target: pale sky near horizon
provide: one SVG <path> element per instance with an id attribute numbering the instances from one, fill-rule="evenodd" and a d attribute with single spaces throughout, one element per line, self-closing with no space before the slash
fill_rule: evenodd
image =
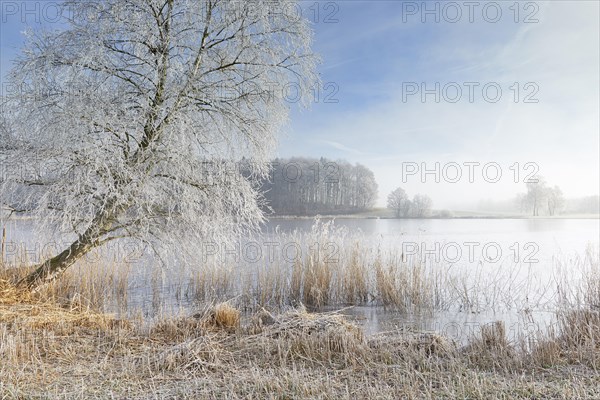
<path id="1" fill-rule="evenodd" d="M 523 178 L 536 169 L 551 184 L 560 185 L 567 198 L 598 194 L 600 185 L 599 102 L 599 1 L 547 1 L 525 2 L 503 1 L 491 2 L 411 2 L 370 0 L 366 1 L 302 1 L 303 14 L 315 24 L 315 49 L 324 60 L 319 68 L 324 85 L 308 110 L 292 109 L 291 119 L 277 151 L 278 156 L 328 157 L 362 163 L 374 171 L 379 185 L 379 205 L 384 205 L 387 193 L 401 185 L 409 194 L 424 193 L 433 198 L 435 208 L 462 208 L 481 199 L 508 199 L 525 190 Z M 26 25 L 35 26 L 35 17 L 12 12 L 6 5 L 24 3 L 1 1 L 0 31 L 1 71 L 3 77 L 22 42 L 20 34 Z M 434 173 L 428 173 L 422 183 L 420 169 L 434 170 L 438 162 L 441 182 L 436 184 Z M 458 183 L 450 183 L 456 176 L 458 164 L 463 175 Z M 498 182 L 492 183 L 498 170 L 502 174 Z M 469 164 L 473 173 L 473 182 L 469 182 Z M 415 169 L 420 170 L 403 178 L 403 174 Z M 514 183 L 517 169 L 519 183 Z M 487 163 L 487 176 L 482 170 Z"/>

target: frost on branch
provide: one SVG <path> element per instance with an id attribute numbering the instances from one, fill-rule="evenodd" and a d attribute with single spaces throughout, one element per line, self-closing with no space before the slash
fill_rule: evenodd
<path id="1" fill-rule="evenodd" d="M 267 174 L 268 159 L 276 143 L 277 134 L 287 120 L 288 108 L 281 89 L 290 82 L 305 96 L 316 83 L 315 56 L 310 52 L 311 32 L 307 21 L 300 17 L 290 1 L 108 0 L 94 3 L 75 1 L 64 4 L 71 12 L 67 29 L 29 32 L 26 44 L 9 75 L 11 90 L 2 100 L 3 116 L 0 155 L 6 171 L 1 183 L 0 205 L 37 216 L 40 227 L 75 233 L 80 243 L 96 246 L 121 237 L 132 237 L 179 252 L 209 238 L 231 236 L 256 227 L 262 219 L 256 183 Z M 244 161 L 244 173 L 237 167 Z"/>

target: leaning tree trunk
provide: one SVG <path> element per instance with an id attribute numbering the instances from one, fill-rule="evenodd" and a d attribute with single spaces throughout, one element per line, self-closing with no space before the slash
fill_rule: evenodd
<path id="1" fill-rule="evenodd" d="M 105 212 L 100 212 L 92 222 L 90 227 L 74 242 L 66 249 L 57 255 L 47 260 L 40 264 L 30 273 L 16 284 L 19 286 L 34 291 L 38 289 L 42 286 L 55 280 L 67 269 L 93 249 L 99 246 L 101 237 L 110 231 L 110 227 L 114 220 L 110 214 Z"/>
<path id="2" fill-rule="evenodd" d="M 51 282 L 60 276 L 63 272 L 96 246 L 93 242 L 80 238 L 59 254 L 45 261 L 39 265 L 30 273 L 25 277 L 19 281 L 17 285 L 31 290 L 35 290 L 46 284 Z"/>

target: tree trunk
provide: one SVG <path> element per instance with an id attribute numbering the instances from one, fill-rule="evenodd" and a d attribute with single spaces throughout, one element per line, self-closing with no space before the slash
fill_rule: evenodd
<path id="1" fill-rule="evenodd" d="M 2 236 L 0 254 L 0 264 L 4 264 L 5 260 L 5 256 L 6 254 L 5 250 L 6 238 L 6 227 L 3 227 L 2 232 Z"/>
<path id="2" fill-rule="evenodd" d="M 28 275 L 18 282 L 18 286 L 26 288 L 30 290 L 35 290 L 40 287 L 55 280 L 59 276 L 69 267 L 95 247 L 94 243 L 83 241 L 79 239 L 59 254 L 44 262 L 37 267 Z"/>
<path id="3" fill-rule="evenodd" d="M 66 249 L 59 254 L 45 261 L 39 265 L 30 273 L 18 282 L 17 285 L 32 291 L 39 289 L 40 287 L 57 279 L 64 271 L 89 252 L 100 244 L 100 239 L 102 235 L 108 232 L 112 220 L 111 216 L 104 213 L 99 213 L 93 221 L 90 227 L 74 242 Z"/>

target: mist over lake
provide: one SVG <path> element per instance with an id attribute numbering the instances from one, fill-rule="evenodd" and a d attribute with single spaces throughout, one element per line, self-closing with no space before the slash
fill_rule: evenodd
<path id="1" fill-rule="evenodd" d="M 106 0 L 0 1 L 0 399 L 52 399 L 600 399 L 600 1 L 492 1 Z"/>
<path id="2" fill-rule="evenodd" d="M 440 331 L 455 329 L 456 340 L 465 341 L 482 325 L 499 320 L 520 331 L 527 322 L 542 330 L 553 324 L 556 290 L 562 274 L 567 274 L 573 284 L 582 279 L 581 265 L 589 255 L 597 254 L 600 234 L 600 221 L 596 219 L 547 218 L 543 219 L 404 219 L 322 218 L 318 223 L 328 224 L 335 234 L 319 237 L 311 235 L 316 223 L 312 218 L 273 218 L 261 227 L 260 233 L 231 243 L 207 241 L 200 248 L 204 251 L 197 268 L 174 264 L 163 268 L 146 246 L 123 242 L 90 259 L 105 268 L 108 273 L 116 267 L 110 266 L 115 261 L 127 261 L 126 288 L 126 303 L 108 302 L 103 305 L 105 311 L 135 315 L 140 312 L 150 319 L 196 312 L 203 302 L 192 289 L 196 273 L 206 274 L 206 264 L 237 278 L 225 287 L 213 286 L 213 294 L 224 300 L 235 298 L 243 292 L 243 282 L 257 282 L 259 275 L 271 270 L 288 270 L 296 262 L 316 255 L 328 265 L 343 264 L 355 246 L 359 246 L 366 260 L 372 261 L 381 253 L 409 266 L 420 262 L 438 271 L 452 272 L 472 286 L 473 292 L 498 290 L 497 296 L 509 296 L 498 289 L 499 285 L 514 296 L 496 304 L 475 301 L 465 308 L 460 301 L 412 312 L 374 302 L 353 305 L 335 301 L 312 308 L 321 311 L 344 308 L 344 313 L 355 319 L 372 333 L 400 326 Z M 44 246 L 31 240 L 34 221 L 20 220 L 7 225 L 8 249 L 7 258 L 29 256 L 33 262 L 36 255 Z M 296 303 L 285 301 L 277 306 L 287 307 Z"/>

